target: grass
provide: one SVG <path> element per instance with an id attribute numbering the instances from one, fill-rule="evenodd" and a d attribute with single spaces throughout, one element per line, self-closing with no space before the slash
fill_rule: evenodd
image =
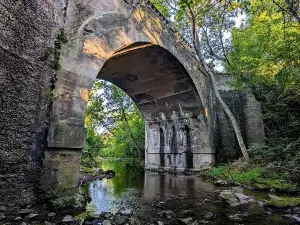
<path id="1" fill-rule="evenodd" d="M 279 207 L 292 207 L 299 206 L 300 204 L 300 198 L 294 197 L 282 197 L 278 199 L 273 199 L 267 202 L 266 205 L 270 206 Z"/>
<path id="2" fill-rule="evenodd" d="M 284 192 L 293 192 L 297 191 L 297 185 L 292 183 L 282 180 L 279 174 L 274 173 L 274 172 L 261 167 L 249 166 L 237 166 L 237 164 L 230 164 L 230 165 L 214 167 L 204 172 L 204 176 L 216 180 L 225 180 L 235 184 L 242 184 L 252 186 L 257 189 L 264 190 L 272 190 Z"/>

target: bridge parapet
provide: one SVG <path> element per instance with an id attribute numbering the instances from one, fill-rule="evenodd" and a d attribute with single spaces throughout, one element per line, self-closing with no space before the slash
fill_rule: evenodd
<path id="1" fill-rule="evenodd" d="M 146 7 L 155 14 L 168 29 L 173 33 L 180 44 L 192 54 L 195 55 L 195 52 L 193 47 L 183 36 L 180 32 L 176 30 L 174 23 L 165 17 L 150 0 L 146 0 Z M 144 2 L 141 0 L 136 3 L 135 4 L 133 0 L 130 1 L 126 0 L 122 0 L 127 4 L 131 4 L 134 8 L 136 8 L 141 4 Z"/>

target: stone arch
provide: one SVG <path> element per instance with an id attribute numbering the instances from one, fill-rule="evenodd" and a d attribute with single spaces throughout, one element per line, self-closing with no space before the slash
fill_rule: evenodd
<path id="1" fill-rule="evenodd" d="M 69 42 L 62 47 L 61 54 L 61 68 L 58 72 L 56 78 L 51 118 L 51 123 L 48 134 L 48 144 L 44 162 L 45 174 L 44 185 L 50 188 L 57 187 L 70 188 L 74 187 L 78 177 L 81 150 L 84 146 L 85 135 L 84 120 L 84 111 L 88 101 L 89 91 L 97 77 L 112 82 L 121 88 L 133 99 L 140 109 L 146 121 L 146 165 L 151 168 L 160 166 L 160 157 L 171 153 L 170 149 L 164 148 L 164 154 L 160 151 L 159 146 L 152 143 L 151 133 L 155 131 L 159 133 L 159 123 L 162 121 L 176 124 L 179 119 L 186 118 L 193 124 L 195 132 L 190 132 L 193 137 L 192 152 L 198 156 L 194 158 L 194 167 L 199 169 L 203 165 L 214 163 L 213 132 L 211 117 L 213 110 L 213 96 L 208 78 L 203 73 L 190 47 L 172 28 L 171 24 L 166 22 L 155 10 L 149 2 L 137 5 L 121 0 L 108 1 L 104 0 L 91 0 L 87 3 L 86 1 L 70 2 L 68 6 L 64 30 L 69 38 Z M 172 118 L 173 111 L 177 113 L 181 118 Z M 175 167 L 185 169 L 185 163 Z M 162 112 L 166 115 L 164 119 L 160 116 Z M 178 151 L 182 151 L 182 147 L 178 146 Z M 163 165 L 168 168 L 172 165 Z M 153 89 L 156 85 L 160 88 Z M 140 85 L 141 81 L 145 85 Z"/>

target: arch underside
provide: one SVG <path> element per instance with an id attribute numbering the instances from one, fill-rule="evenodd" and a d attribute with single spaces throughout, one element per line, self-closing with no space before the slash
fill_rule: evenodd
<path id="1" fill-rule="evenodd" d="M 108 81 L 116 85 L 122 89 L 129 95 L 139 108 L 145 120 L 146 130 L 146 167 L 160 167 L 184 169 L 186 168 L 193 169 L 199 168 L 204 162 L 203 152 L 201 150 L 207 135 L 205 132 L 206 125 L 205 117 L 202 115 L 204 110 L 196 90 L 194 83 L 183 66 L 170 52 L 159 46 L 148 43 L 138 42 L 117 51 L 106 62 L 99 73 L 98 78 Z"/>

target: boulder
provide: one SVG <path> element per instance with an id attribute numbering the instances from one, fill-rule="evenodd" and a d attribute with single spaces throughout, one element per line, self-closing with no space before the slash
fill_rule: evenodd
<path id="1" fill-rule="evenodd" d="M 67 223 L 76 221 L 75 220 L 75 218 L 70 215 L 66 215 L 63 219 L 62 222 Z"/>
<path id="2" fill-rule="evenodd" d="M 238 206 L 242 204 L 246 204 L 250 202 L 254 202 L 256 201 L 252 198 L 239 192 L 234 192 L 231 190 L 227 190 L 220 192 L 219 197 L 219 198 L 225 201 L 231 205 L 233 207 L 234 207 Z"/>

